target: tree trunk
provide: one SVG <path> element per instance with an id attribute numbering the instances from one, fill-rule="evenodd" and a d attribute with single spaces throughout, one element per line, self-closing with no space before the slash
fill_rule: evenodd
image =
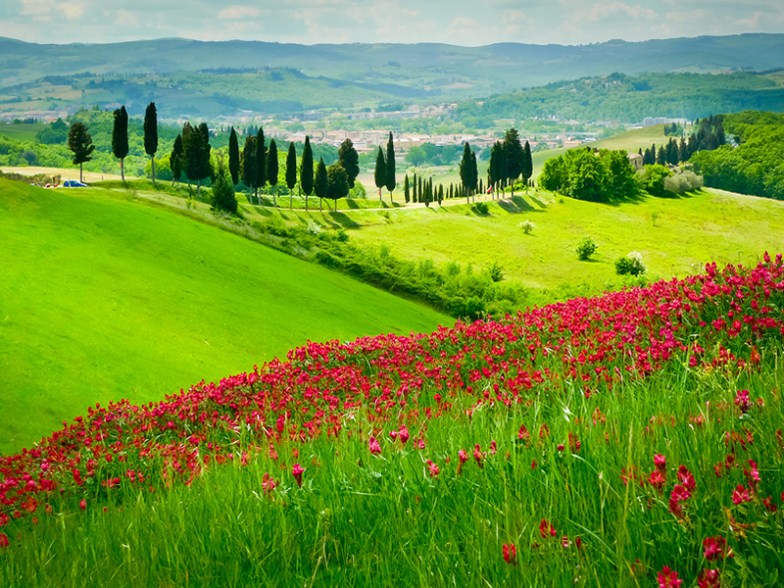
<path id="1" fill-rule="evenodd" d="M 81 162 L 80 165 L 80 183 L 83 183 L 83 172 L 82 168 L 83 164 Z"/>
<path id="2" fill-rule="evenodd" d="M 154 155 L 150 155 L 151 162 L 152 182 L 154 187 L 156 187 L 155 176 L 155 166 Z"/>
<path id="3" fill-rule="evenodd" d="M 121 179 L 123 183 L 124 181 L 125 183 L 124 170 L 124 158 L 120 158 Z"/>

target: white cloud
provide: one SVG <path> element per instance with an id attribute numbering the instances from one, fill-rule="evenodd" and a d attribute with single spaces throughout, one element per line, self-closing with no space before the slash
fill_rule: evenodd
<path id="1" fill-rule="evenodd" d="M 243 5 L 233 5 L 222 9 L 218 14 L 218 18 L 222 20 L 240 20 L 257 17 L 262 13 L 259 9 L 251 6 Z"/>

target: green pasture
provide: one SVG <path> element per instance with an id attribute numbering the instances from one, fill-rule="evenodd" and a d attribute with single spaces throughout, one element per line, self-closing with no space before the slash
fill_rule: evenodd
<path id="1" fill-rule="evenodd" d="M 160 206 L 145 206 L 132 193 L 93 188 L 46 190 L 0 179 L 0 392 L 4 405 L 0 421 L 0 452 L 5 453 L 31 444 L 95 403 L 126 398 L 138 402 L 152 401 L 204 379 L 216 379 L 254 366 L 309 340 L 347 339 L 384 332 L 429 331 L 452 320 L 430 309 L 371 288 L 345 276 L 283 254 L 204 223 L 195 222 Z"/>
<path id="2" fill-rule="evenodd" d="M 686 275 L 700 270 L 707 261 L 750 264 L 756 262 L 765 250 L 779 251 L 784 241 L 784 203 L 707 189 L 681 198 L 643 198 L 616 206 L 579 201 L 538 190 L 530 190 L 499 202 L 482 197 L 489 207 L 489 215 L 480 215 L 468 204 L 438 207 L 392 210 L 383 213 L 358 211 L 352 214 L 353 227 L 349 232 L 350 238 L 369 247 L 386 246 L 392 255 L 405 259 L 433 259 L 438 265 L 458 261 L 478 269 L 497 263 L 503 268 L 505 279 L 517 281 L 548 299 L 597 292 L 622 286 L 628 282 L 616 275 L 614 265 L 616 259 L 633 251 L 641 253 L 648 270 L 648 280 Z M 574 247 L 587 235 L 599 245 L 592 261 L 578 262 Z M 525 234 L 522 225 L 527 220 L 535 224 L 531 234 Z"/>
<path id="3" fill-rule="evenodd" d="M 43 123 L 6 123 L 4 124 L 0 124 L 0 135 L 18 141 L 27 141 L 32 142 L 36 140 L 36 134 L 47 126 Z"/>

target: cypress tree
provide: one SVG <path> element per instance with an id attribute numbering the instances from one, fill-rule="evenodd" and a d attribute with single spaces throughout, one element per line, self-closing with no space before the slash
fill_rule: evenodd
<path id="1" fill-rule="evenodd" d="M 471 151 L 470 144 L 466 141 L 463 147 L 463 152 L 461 160 L 459 164 L 459 173 L 462 184 L 467 189 L 476 189 L 475 181 L 474 183 L 472 183 L 471 162 Z"/>
<path id="2" fill-rule="evenodd" d="M 296 151 L 294 143 L 290 142 L 287 154 L 286 163 L 286 183 L 290 193 L 290 210 L 293 206 L 293 189 L 297 182 L 297 174 Z"/>
<path id="3" fill-rule="evenodd" d="M 240 161 L 238 138 L 234 128 L 232 125 L 230 132 L 228 149 L 229 167 L 229 171 L 233 186 L 235 186 L 239 183 Z"/>
<path id="4" fill-rule="evenodd" d="M 308 207 L 308 197 L 313 190 L 314 184 L 313 154 L 309 138 L 306 135 L 303 151 L 302 159 L 300 169 L 300 185 L 302 190 L 306 196 L 305 201 L 306 211 Z"/>
<path id="5" fill-rule="evenodd" d="M 267 158 L 267 166 L 266 175 L 269 182 L 273 189 L 273 205 L 276 206 L 276 190 L 274 189 L 278 181 L 278 176 L 279 166 L 277 148 L 275 140 L 271 138 Z"/>
<path id="6" fill-rule="evenodd" d="M 378 190 L 379 200 L 381 200 L 382 188 L 386 186 L 387 179 L 386 164 L 381 146 L 378 147 L 374 177 L 374 182 Z"/>
<path id="7" fill-rule="evenodd" d="M 182 170 L 183 144 L 182 135 L 178 134 L 174 142 L 171 154 L 170 155 L 170 166 L 172 173 L 172 183 L 180 181 L 182 174 Z"/>
<path id="8" fill-rule="evenodd" d="M 407 174 L 404 177 L 404 197 L 405 203 L 409 203 L 410 201 L 410 191 L 409 178 Z"/>
<path id="9" fill-rule="evenodd" d="M 226 177 L 226 171 L 221 163 L 212 186 L 213 206 L 217 209 L 233 214 L 237 214 L 238 205 L 233 184 L 230 179 Z"/>
<path id="10" fill-rule="evenodd" d="M 88 131 L 86 125 L 80 122 L 77 122 L 71 125 L 68 137 L 68 147 L 73 152 L 74 156 L 72 160 L 74 164 L 78 164 L 80 169 L 80 182 L 83 182 L 83 177 L 82 164 L 92 159 L 91 155 L 95 148 L 91 136 Z"/>
<path id="11" fill-rule="evenodd" d="M 151 166 L 151 170 L 153 186 L 155 186 L 155 155 L 157 152 L 158 144 L 157 110 L 154 102 L 150 102 L 146 108 L 143 126 L 144 136 L 144 146 L 146 154 L 150 155 Z"/>
<path id="12" fill-rule="evenodd" d="M 314 191 L 317 197 L 319 197 L 320 209 L 321 211 L 323 208 L 323 198 L 328 195 L 328 177 L 326 167 L 322 158 L 320 158 L 316 168 L 314 180 Z"/>
<path id="13" fill-rule="evenodd" d="M 340 146 L 338 153 L 338 162 L 344 169 L 347 174 L 349 187 L 353 189 L 356 178 L 360 172 L 358 154 L 353 145 L 353 142 L 347 137 Z"/>
<path id="14" fill-rule="evenodd" d="M 526 139 L 523 149 L 522 174 L 526 187 L 528 186 L 528 183 L 533 174 L 533 166 L 532 155 L 530 145 Z"/>
<path id="15" fill-rule="evenodd" d="M 502 177 L 510 182 L 512 186 L 512 195 L 514 195 L 514 182 L 523 172 L 524 149 L 521 143 L 517 129 L 511 128 L 506 132 L 503 143 L 503 147 L 505 164 L 505 169 Z"/>
<path id="16" fill-rule="evenodd" d="M 258 176 L 256 167 L 257 165 L 256 155 L 257 147 L 257 137 L 251 134 L 246 136 L 242 154 L 242 164 L 241 168 L 242 174 L 242 182 L 250 191 L 254 191 L 256 187 L 256 183 Z"/>
<path id="17" fill-rule="evenodd" d="M 257 175 L 256 182 L 256 189 L 263 189 L 267 181 L 267 166 L 266 147 L 264 133 L 262 127 L 260 126 L 257 133 L 256 152 L 256 160 L 257 164 L 256 171 Z M 258 199 L 258 192 L 256 192 L 257 196 Z"/>
<path id="18" fill-rule="evenodd" d="M 112 149 L 114 156 L 120 160 L 121 180 L 125 182 L 124 173 L 124 159 L 128 154 L 129 150 L 128 137 L 128 115 L 124 105 L 114 111 L 114 121 L 112 137 Z"/>
<path id="19" fill-rule="evenodd" d="M 392 202 L 392 193 L 396 186 L 396 178 L 395 159 L 393 139 L 393 135 L 390 131 L 386 151 L 386 178 L 385 185 L 389 192 L 390 196 L 390 202 Z"/>

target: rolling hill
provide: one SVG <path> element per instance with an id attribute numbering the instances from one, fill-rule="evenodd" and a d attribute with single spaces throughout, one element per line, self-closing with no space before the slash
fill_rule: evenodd
<path id="1" fill-rule="evenodd" d="M 0 390 L 3 400 L 0 453 L 26 446 L 95 403 L 125 398 L 143 403 L 200 381 L 251 368 L 254 364 L 280 356 L 307 340 L 345 339 L 384 332 L 427 331 L 453 320 L 436 312 L 210 226 L 160 208 L 143 205 L 129 193 L 91 188 L 83 191 L 45 190 L 0 178 L 0 268 Z"/>

